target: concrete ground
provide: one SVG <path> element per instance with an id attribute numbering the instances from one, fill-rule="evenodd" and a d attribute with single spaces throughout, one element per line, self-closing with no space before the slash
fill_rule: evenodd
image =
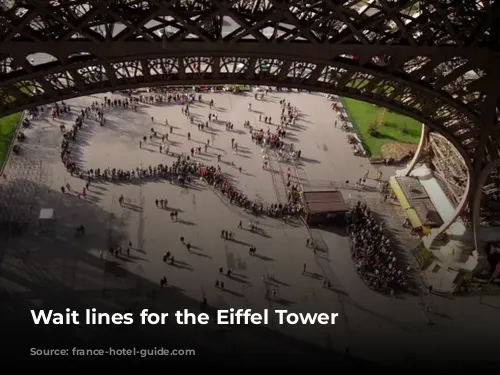
<path id="1" fill-rule="evenodd" d="M 145 327 L 140 329 L 189 337 L 189 345 L 227 353 L 243 346 L 252 352 L 278 351 L 300 355 L 306 351 L 306 343 L 362 358 L 391 364 L 422 365 L 422 361 L 465 362 L 488 358 L 491 346 L 482 343 L 497 337 L 499 301 L 497 297 L 471 298 L 388 296 L 373 292 L 359 278 L 353 269 L 347 239 L 343 233 L 313 231 L 313 237 L 326 243 L 327 252 L 316 255 L 305 244 L 308 233 L 306 228 L 263 217 L 256 221 L 263 233 L 258 234 L 236 227 L 239 220 L 255 220 L 210 189 L 200 184 L 189 190 L 166 182 L 122 183 L 94 183 L 85 201 L 76 195 L 85 184 L 66 172 L 59 158 L 61 137 L 60 124 L 71 126 L 79 110 L 94 101 L 102 101 L 104 94 L 70 100 L 73 113 L 53 121 L 48 115 L 34 122 L 25 132 L 27 139 L 23 145 L 24 163 L 35 163 L 41 175 L 35 203 L 31 206 L 35 225 L 38 209 L 45 207 L 55 208 L 58 224 L 54 233 L 38 233 L 35 228 L 22 238 L 11 238 L 2 242 L 3 258 L 0 270 L 0 288 L 10 296 L 2 310 L 3 314 L 14 314 L 29 319 L 28 309 L 34 306 L 58 309 L 96 307 L 99 311 L 148 308 L 156 312 L 172 312 L 185 307 L 196 311 L 203 296 L 215 308 L 287 309 L 293 312 L 329 312 L 341 314 L 333 326 L 278 325 L 274 318 L 266 328 L 246 327 L 187 326 Z M 249 119 L 253 126 L 267 129 L 268 125 L 259 122 L 258 114 L 272 116 L 274 122 L 280 118 L 279 99 L 285 99 L 300 109 L 302 118 L 290 132 L 290 137 L 305 159 L 296 172 L 306 190 L 324 189 L 347 180 L 356 181 L 368 167 L 373 177 L 377 172 L 366 159 L 353 156 L 344 132 L 332 126 L 336 117 L 324 95 L 300 93 L 272 93 L 264 100 L 255 100 L 252 95 L 203 94 L 204 102 L 214 98 L 216 109 L 211 111 L 206 103 L 193 105 L 191 109 L 196 118 L 205 121 L 210 112 L 218 113 L 220 121 L 231 121 L 236 125 L 233 132 L 226 131 L 224 125 L 213 125 L 209 132 L 201 132 L 183 115 L 179 105 L 141 105 L 138 110 L 106 109 L 106 127 L 87 119 L 72 150 L 74 160 L 86 168 L 133 168 L 172 162 L 172 158 L 158 152 L 158 144 L 148 144 L 139 149 L 139 141 L 153 127 L 160 133 L 166 133 L 165 118 L 176 128 L 169 138 L 171 151 L 188 153 L 191 148 L 210 140 L 212 148 L 196 158 L 216 165 L 216 155 L 222 155 L 222 170 L 251 198 L 273 204 L 284 191 L 282 176 L 261 169 L 261 150 L 253 143 L 242 122 Z M 133 242 L 134 251 L 130 259 L 99 259 L 99 251 L 105 252 L 110 242 L 128 243 Z M 380 203 L 376 193 L 344 190 L 346 198 L 364 197 L 381 216 L 389 219 L 394 216 L 393 208 Z M 21 157 L 11 156 L 6 168 L 3 184 L 18 179 L 20 186 L 34 175 L 24 176 L 17 166 Z M 72 333 L 90 339 L 98 333 L 79 325 Z M 174 254 L 178 266 L 165 265 L 160 259 L 167 250 Z M 236 241 L 226 241 L 219 237 L 222 229 L 233 230 L 236 235 Z M 231 279 L 218 275 L 219 266 L 234 269 L 235 277 Z M 73 230 L 82 223 L 87 229 L 86 237 L 75 239 Z M 169 209 L 158 209 L 154 203 L 155 198 L 168 198 Z M 325 276 L 335 284 L 333 290 L 323 289 L 321 280 Z M 182 235 L 194 246 L 189 254 L 179 239 Z M 179 222 L 171 222 L 168 212 L 173 209 L 179 210 Z M 241 151 L 235 155 L 230 148 L 231 138 L 235 138 Z M 159 279 L 165 275 L 168 279 L 169 288 L 159 289 Z M 60 186 L 71 183 L 73 192 L 61 195 Z M 267 285 L 263 280 L 265 274 L 274 274 L 276 281 Z M 217 279 L 225 281 L 225 291 L 213 287 Z M 259 250 L 254 258 L 247 253 L 251 244 Z M 278 293 L 275 299 L 265 299 L 266 290 Z M 382 169 L 385 178 L 390 177 L 394 169 Z M 123 207 L 116 201 L 122 193 L 126 198 Z M 310 274 L 301 275 L 305 263 Z M 286 166 L 276 162 L 276 167 L 285 170 Z M 463 342 L 475 342 L 474 349 Z M 253 112 L 247 110 L 248 103 L 252 103 Z M 190 142 L 185 135 L 193 134 Z"/>

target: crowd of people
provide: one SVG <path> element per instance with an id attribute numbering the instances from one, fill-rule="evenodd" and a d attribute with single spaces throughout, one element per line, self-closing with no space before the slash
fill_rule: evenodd
<path id="1" fill-rule="evenodd" d="M 202 102 L 202 94 L 190 92 L 173 92 L 161 89 L 144 95 L 134 96 L 130 93 L 123 99 L 112 99 L 107 97 L 101 102 L 94 102 L 79 112 L 72 127 L 68 131 L 62 126 L 63 137 L 61 145 L 61 159 L 68 171 L 74 176 L 86 181 L 83 197 L 93 181 L 121 182 L 163 179 L 186 188 L 202 181 L 223 195 L 231 203 L 257 215 L 264 215 L 285 220 L 303 214 L 300 185 L 292 183 L 290 167 L 288 168 L 286 185 L 287 201 L 269 204 L 254 201 L 234 186 L 221 170 L 221 161 L 219 156 L 216 165 L 209 165 L 198 160 L 188 153 L 166 153 L 174 158 L 171 163 L 145 166 L 141 165 L 130 169 L 124 169 L 109 167 L 103 168 L 81 169 L 73 160 L 71 146 L 78 143 L 78 133 L 88 119 L 105 126 L 105 108 L 119 108 L 136 110 L 136 106 L 140 103 L 152 104 L 166 102 L 182 105 L 183 110 L 188 107 L 190 102 L 198 101 Z M 408 285 L 408 279 L 406 273 L 398 267 L 390 239 L 384 233 L 383 226 L 377 222 L 367 206 L 359 202 L 350 214 L 347 230 L 352 242 L 352 256 L 356 265 L 356 269 L 362 279 L 371 287 L 378 290 L 402 290 Z M 287 102 L 281 101 L 281 122 L 276 131 L 252 128 L 249 121 L 245 121 L 244 127 L 250 128 L 252 140 L 263 147 L 264 168 L 271 152 L 275 153 L 278 160 L 300 159 L 301 150 L 294 150 L 293 144 L 286 142 L 288 125 L 294 125 L 298 115 L 298 110 Z M 58 117 L 71 110 L 70 106 L 63 102 L 54 104 L 48 109 L 52 116 Z M 151 128 L 150 138 L 162 138 L 162 146 L 168 138 L 168 134 L 162 136 Z M 31 109 L 30 114 L 33 118 L 43 112 L 43 107 Z M 271 117 L 259 118 L 260 122 L 271 123 Z M 232 148 L 238 147 L 232 138 Z M 211 100 L 210 109 L 215 105 Z M 165 120 L 166 127 L 169 121 Z M 205 150 L 209 145 L 208 141 Z"/>
<path id="2" fill-rule="evenodd" d="M 369 208 L 364 204 L 358 202 L 351 212 L 349 223 L 347 228 L 352 244 L 351 250 L 356 269 L 361 278 L 371 287 L 377 290 L 403 290 L 407 288 L 408 284 L 408 278 L 405 271 L 401 270 L 398 266 L 397 260 L 393 251 L 393 245 L 388 237 L 384 233 L 383 224 L 377 223 Z"/>
<path id="3" fill-rule="evenodd" d="M 237 189 L 225 176 L 221 169 L 220 164 L 216 166 L 210 165 L 200 162 L 185 154 L 175 154 L 176 158 L 170 165 L 162 164 L 136 167 L 128 170 L 110 167 L 102 168 L 80 169 L 72 159 L 71 154 L 71 145 L 78 142 L 78 131 L 82 128 L 85 119 L 93 119 L 102 124 L 105 119 L 103 112 L 103 107 L 118 107 L 127 108 L 129 104 L 136 102 L 135 98 L 123 101 L 118 101 L 105 98 L 101 106 L 97 102 L 82 110 L 75 120 L 74 124 L 70 130 L 64 133 L 61 145 L 61 159 L 68 171 L 73 175 L 85 180 L 88 186 L 95 181 L 123 182 L 128 181 L 160 178 L 169 180 L 173 184 L 187 187 L 195 181 L 200 179 L 219 191 L 228 198 L 231 203 L 256 214 L 266 214 L 271 217 L 286 219 L 302 214 L 303 210 L 298 186 L 291 184 L 289 172 L 288 177 L 288 203 L 278 203 L 267 205 L 249 199 L 247 195 Z M 279 133 L 276 139 L 281 139 L 284 135 Z M 187 100 L 191 101 L 196 99 L 188 97 Z M 154 97 L 146 100 L 155 101 Z M 144 97 L 138 100 L 143 101 Z"/>

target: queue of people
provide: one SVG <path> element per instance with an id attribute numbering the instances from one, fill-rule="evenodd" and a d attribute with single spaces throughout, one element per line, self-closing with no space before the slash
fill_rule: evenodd
<path id="1" fill-rule="evenodd" d="M 408 278 L 405 272 L 399 268 L 397 260 L 393 251 L 393 245 L 391 241 L 384 233 L 383 224 L 377 223 L 368 206 L 358 201 L 351 213 L 347 229 L 352 243 L 352 256 L 355 263 L 356 270 L 362 279 L 372 288 L 378 290 L 400 290 L 405 289 L 408 285 Z"/>
<path id="2" fill-rule="evenodd" d="M 83 127 L 85 119 L 92 119 L 105 126 L 104 107 L 128 108 L 135 109 L 138 103 L 146 103 L 150 104 L 167 102 L 181 104 L 183 113 L 189 117 L 189 103 L 197 100 L 202 103 L 201 94 L 160 91 L 137 97 L 130 96 L 125 99 L 112 99 L 105 97 L 103 103 L 93 103 L 79 113 L 71 130 L 64 133 L 61 145 L 61 158 L 68 171 L 73 175 L 87 181 L 86 190 L 92 181 L 126 182 L 126 181 L 162 178 L 187 188 L 197 180 L 201 180 L 220 192 L 232 203 L 257 215 L 265 214 L 271 217 L 284 219 L 301 215 L 303 211 L 300 187 L 291 182 L 290 167 L 287 173 L 288 180 L 286 186 L 288 202 L 284 203 L 276 203 L 268 205 L 254 201 L 234 186 L 230 179 L 225 176 L 221 169 L 219 155 L 217 166 L 203 163 L 194 159 L 194 154 L 201 153 L 201 147 L 191 148 L 191 155 L 170 153 L 167 148 L 166 154 L 176 157 L 170 165 L 164 164 L 141 166 L 129 169 L 124 169 L 108 167 L 104 168 L 80 169 L 72 160 L 71 145 L 78 142 L 78 131 Z M 366 206 L 359 203 L 353 210 L 348 229 L 352 242 L 352 255 L 355 262 L 357 271 L 365 282 L 375 289 L 401 289 L 407 286 L 407 276 L 398 266 L 391 247 L 391 242 L 384 234 L 382 226 L 376 223 L 374 217 Z M 281 123 L 275 132 L 253 129 L 249 121 L 245 121 L 244 127 L 250 128 L 251 136 L 254 142 L 275 150 L 279 160 L 295 160 L 301 158 L 301 150 L 294 150 L 293 145 L 285 142 L 289 125 L 293 126 L 299 114 L 297 108 L 283 100 L 279 103 L 281 107 Z M 70 110 L 69 105 L 55 103 L 53 108 L 57 116 Z M 161 138 L 152 127 L 150 138 Z M 233 150 L 238 150 L 238 144 L 232 138 L 231 145 Z M 168 133 L 162 137 L 161 154 L 165 139 L 168 143 Z M 264 123 L 271 123 L 271 117 L 263 116 Z M 218 119 L 210 114 L 207 124 Z M 233 124 L 226 123 L 226 130 L 233 130 Z M 329 287 L 331 282 L 325 279 L 323 285 Z M 210 145 L 209 140 L 204 147 L 205 153 Z M 165 119 L 165 125 L 169 127 L 172 134 L 172 127 Z M 212 99 L 209 104 L 210 108 L 215 107 Z M 255 255 L 255 250 L 251 248 L 250 253 Z M 155 204 L 162 207 L 161 200 Z M 187 139 L 192 138 L 187 132 Z M 147 137 L 142 141 L 146 143 Z"/>
<path id="3" fill-rule="evenodd" d="M 194 160 L 194 151 L 190 155 L 170 153 L 166 153 L 177 158 L 171 165 L 159 164 L 155 166 L 138 166 L 129 170 L 108 167 L 104 168 L 81 169 L 72 161 L 70 144 L 77 142 L 77 135 L 82 126 L 85 119 L 94 119 L 102 124 L 105 120 L 103 107 L 114 107 L 126 109 L 140 102 L 147 103 L 156 103 L 164 100 L 176 102 L 189 109 L 189 102 L 195 101 L 196 97 L 191 93 L 185 92 L 172 94 L 167 91 L 157 91 L 150 95 L 142 95 L 138 98 L 130 96 L 126 99 L 112 99 L 105 97 L 103 103 L 94 102 L 78 115 L 71 130 L 64 133 L 61 145 L 61 158 L 68 171 L 73 175 L 86 180 L 88 185 L 93 181 L 118 181 L 123 182 L 138 179 L 146 179 L 163 178 L 168 180 L 173 184 L 177 183 L 182 186 L 190 185 L 194 179 L 201 179 L 227 197 L 231 203 L 239 206 L 255 214 L 266 214 L 271 217 L 285 219 L 303 214 L 303 207 L 301 203 L 300 190 L 297 184 L 292 185 L 290 169 L 288 167 L 288 182 L 286 186 L 288 202 L 267 205 L 253 201 L 235 187 L 224 175 L 221 170 L 219 156 L 217 166 L 208 165 Z M 284 100 L 279 103 L 282 108 L 283 117 L 289 122 L 279 127 L 277 134 L 272 134 L 269 130 L 264 138 L 267 144 L 278 148 L 279 155 L 293 153 L 295 158 L 300 157 L 300 149 L 297 153 L 291 145 L 286 145 L 283 139 L 286 135 L 285 128 L 290 122 L 295 121 L 299 111 Z M 158 138 L 159 134 L 152 128 L 150 137 Z M 162 145 L 168 138 L 168 133 L 162 137 Z M 205 153 L 210 145 L 209 140 L 204 148 Z M 158 95 L 167 95 L 167 98 L 159 99 Z M 215 105 L 212 99 L 209 104 L 211 108 Z M 202 101 L 201 93 L 197 100 Z M 236 142 L 232 142 L 233 150 Z M 200 154 L 202 147 L 198 147 Z"/>
<path id="4" fill-rule="evenodd" d="M 178 184 L 182 186 L 186 186 L 192 183 L 194 179 L 201 179 L 214 188 L 218 190 L 229 199 L 230 203 L 237 205 L 255 214 L 267 214 L 272 217 L 282 218 L 299 215 L 304 211 L 299 199 L 298 186 L 290 186 L 289 203 L 283 204 L 279 203 L 267 205 L 250 200 L 247 196 L 236 188 L 223 174 L 220 166 L 211 166 L 192 159 L 189 155 L 178 154 L 176 159 L 170 166 L 163 164 L 145 167 L 141 166 L 128 170 L 108 167 L 104 168 L 78 169 L 76 163 L 72 161 L 70 143 L 77 143 L 77 134 L 83 123 L 83 116 L 78 116 L 72 129 L 63 138 L 61 146 L 61 158 L 68 171 L 73 175 L 85 180 L 89 183 L 95 181 L 123 182 L 138 179 L 148 179 L 161 178 L 169 180 L 173 184 Z"/>

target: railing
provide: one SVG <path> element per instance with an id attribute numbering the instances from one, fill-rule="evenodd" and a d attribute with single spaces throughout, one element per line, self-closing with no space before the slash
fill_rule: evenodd
<path id="1" fill-rule="evenodd" d="M 276 194 L 278 203 L 285 204 L 288 202 L 287 195 L 285 188 L 286 184 L 285 184 L 283 179 L 281 167 L 278 160 L 277 160 L 275 152 L 268 148 L 267 152 L 269 167 L 272 179 L 273 186 Z M 278 172 L 281 176 L 281 180 L 279 182 L 276 175 Z M 276 157 L 276 163 L 272 162 Z"/>

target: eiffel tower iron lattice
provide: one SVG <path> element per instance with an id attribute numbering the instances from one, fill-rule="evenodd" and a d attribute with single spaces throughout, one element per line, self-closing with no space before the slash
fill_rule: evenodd
<path id="1" fill-rule="evenodd" d="M 500 1 L 494 0 L 350 0 L 303 1 L 297 0 L 6 0 L 0 10 L 0 114 L 5 115 L 41 104 L 93 93 L 154 85 L 245 84 L 291 87 L 331 93 L 362 100 L 414 117 L 445 137 L 466 160 L 472 180 L 467 200 L 482 189 L 476 184 L 488 178 L 485 168 L 497 167 L 499 158 L 500 56 Z"/>

